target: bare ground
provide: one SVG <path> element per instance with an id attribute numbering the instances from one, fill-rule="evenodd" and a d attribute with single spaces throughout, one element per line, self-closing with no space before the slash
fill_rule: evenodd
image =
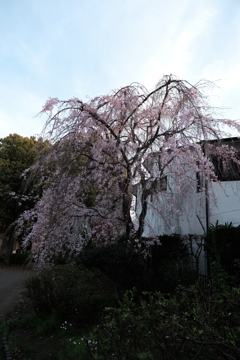
<path id="1" fill-rule="evenodd" d="M 28 268 L 16 265 L 9 266 L 5 266 L 1 264 L 0 267 L 0 321 L 7 318 L 9 314 L 13 311 L 14 307 L 19 304 L 22 300 L 22 294 L 24 290 L 24 280 L 33 274 L 32 270 Z"/>

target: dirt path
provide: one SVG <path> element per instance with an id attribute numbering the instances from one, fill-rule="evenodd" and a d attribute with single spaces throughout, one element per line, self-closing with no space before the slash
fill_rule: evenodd
<path id="1" fill-rule="evenodd" d="M 28 278 L 33 273 L 29 270 L 25 270 L 18 266 L 5 267 L 1 265 L 0 268 L 0 320 L 7 316 L 21 300 L 24 287 L 23 284 L 24 280 Z"/>

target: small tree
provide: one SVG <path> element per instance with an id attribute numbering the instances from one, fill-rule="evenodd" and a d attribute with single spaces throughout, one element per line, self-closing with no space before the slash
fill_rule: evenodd
<path id="1" fill-rule="evenodd" d="M 94 98 L 85 103 L 76 98 L 65 101 L 61 101 L 56 98 L 50 98 L 46 103 L 41 113 L 48 113 L 48 119 L 45 125 L 43 135 L 54 144 L 53 151 L 43 158 L 34 168 L 37 169 L 55 164 L 51 177 L 51 182 L 33 211 L 38 216 L 32 230 L 26 238 L 26 242 L 32 240 L 37 242 L 36 250 L 41 254 L 39 259 L 45 262 L 50 260 L 53 251 L 61 252 L 65 248 L 75 252 L 77 242 L 80 250 L 90 235 L 102 241 L 110 238 L 114 240 L 121 232 L 133 244 L 141 239 L 148 203 L 148 196 L 159 191 L 161 183 L 165 176 L 166 168 L 172 175 L 177 173 L 177 190 L 183 195 L 189 190 L 189 184 L 196 183 L 196 176 L 186 178 L 186 172 L 190 168 L 195 171 L 200 171 L 206 178 L 215 177 L 212 164 L 201 146 L 201 140 L 218 139 L 224 134 L 220 130 L 226 125 L 240 130 L 239 124 L 233 121 L 216 119 L 212 115 L 213 110 L 208 104 L 204 89 L 212 86 L 210 82 L 202 81 L 193 86 L 186 81 L 170 76 L 164 76 L 153 91 L 149 92 L 140 84 L 133 84 L 114 91 L 109 95 Z M 138 229 L 134 227 L 131 211 L 133 189 L 137 183 L 141 188 L 141 210 L 138 217 Z M 154 172 L 146 169 L 152 153 L 158 153 L 159 163 Z M 181 211 L 174 202 L 173 197 L 166 198 L 169 208 L 177 212 Z M 78 236 L 85 231 L 89 236 Z M 154 160 L 151 165 L 154 171 Z M 27 212 L 25 216 L 32 216 Z"/>

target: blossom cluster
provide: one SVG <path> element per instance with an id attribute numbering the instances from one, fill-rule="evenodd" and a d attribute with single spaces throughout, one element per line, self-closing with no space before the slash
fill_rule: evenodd
<path id="1" fill-rule="evenodd" d="M 226 119 L 220 120 L 213 117 L 206 96 L 200 91 L 204 84 L 200 82 L 195 86 L 171 76 L 165 76 L 152 92 L 148 92 L 141 84 L 133 84 L 112 92 L 111 94 L 91 99 L 85 103 L 75 98 L 65 101 L 60 101 L 56 98 L 50 98 L 41 111 L 49 115 L 43 130 L 53 146 L 51 152 L 46 153 L 38 163 L 33 166 L 32 171 L 43 174 L 39 182 L 43 189 L 43 194 L 32 211 L 33 217 L 27 213 L 21 217 L 32 219 L 25 236 L 25 243 L 34 242 L 35 256 L 39 264 L 51 263 L 55 255 L 64 254 L 73 257 L 84 249 L 91 240 L 103 246 L 114 240 L 123 233 L 138 247 L 136 239 L 141 239 L 146 221 L 146 214 L 149 206 L 158 206 L 150 200 L 153 194 L 160 193 L 165 204 L 164 209 L 159 209 L 159 215 L 164 219 L 170 214 L 181 216 L 181 197 L 190 193 L 190 189 L 196 185 L 196 172 L 200 172 L 207 179 L 216 177 L 210 158 L 202 146 L 204 141 L 219 138 L 225 135 L 221 130 L 225 125 L 240 130 L 240 124 Z M 134 185 L 141 189 L 141 196 L 137 199 L 139 210 L 136 221 L 131 214 Z M 168 191 L 161 192 L 161 182 L 164 177 L 168 177 Z M 234 154 L 229 155 L 234 158 Z"/>

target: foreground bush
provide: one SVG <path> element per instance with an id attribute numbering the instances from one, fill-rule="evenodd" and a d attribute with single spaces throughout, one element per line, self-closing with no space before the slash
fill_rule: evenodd
<path id="1" fill-rule="evenodd" d="M 240 235 L 240 226 L 234 228 L 230 222 L 230 224 L 220 225 L 216 222 L 215 226 L 211 226 L 205 239 L 205 249 L 211 261 L 217 261 L 226 272 L 230 275 L 235 276 L 238 280 L 239 285 L 240 283 L 240 246 L 240 241 L 239 243 Z"/>
<path id="2" fill-rule="evenodd" d="M 152 293 L 144 293 L 140 300 L 132 290 L 126 293 L 120 307 L 116 309 L 108 309 L 107 313 L 102 324 L 96 328 L 90 340 L 86 341 L 86 349 L 88 353 L 84 359 L 96 359 L 103 360 L 107 359 L 128 360 L 142 359 L 155 360 L 168 360 L 172 359 L 185 360 L 193 360 L 240 359 L 240 289 L 228 287 L 224 273 L 220 273 L 217 283 L 209 284 L 205 290 L 196 285 L 188 288 L 179 286 L 173 295 L 164 295 L 160 292 Z M 94 348 L 88 345 L 92 343 L 96 344 Z"/>
<path id="3" fill-rule="evenodd" d="M 31 302 L 36 313 L 40 316 L 45 316 L 55 312 L 59 318 L 64 320 L 81 321 L 92 320 L 103 310 L 105 306 L 111 306 L 116 305 L 116 299 L 112 282 L 103 274 L 99 270 L 91 271 L 79 266 L 67 265 L 63 265 L 43 270 L 41 273 L 26 280 L 25 284 L 26 288 L 26 296 Z"/>
<path id="4" fill-rule="evenodd" d="M 153 239 L 142 238 L 142 253 L 137 253 L 120 242 L 106 246 L 95 247 L 85 250 L 79 257 L 78 262 L 90 269 L 98 268 L 114 281 L 120 289 L 129 290 L 135 287 L 141 291 L 148 291 L 159 290 L 165 292 L 175 291 L 174 290 L 178 284 L 182 284 L 186 285 L 193 284 L 196 280 L 196 269 L 193 268 L 191 258 L 186 242 L 177 235 L 170 236 L 164 235 L 159 237 L 160 245 L 156 245 Z M 144 251 L 148 251 L 148 256 L 143 256 Z"/>
<path id="5" fill-rule="evenodd" d="M 139 254 L 133 253 L 127 251 L 127 247 L 122 244 L 111 244 L 113 245 L 95 247 L 84 252 L 79 258 L 79 262 L 89 269 L 99 269 L 104 273 L 110 278 L 122 289 L 132 289 L 134 286 L 141 290 L 145 289 L 146 285 L 146 263 Z"/>
<path id="6" fill-rule="evenodd" d="M 193 285 L 197 278 L 197 270 L 193 263 L 186 241 L 178 235 L 163 235 L 158 237 L 161 245 L 155 245 L 151 247 L 151 253 L 147 260 L 148 286 L 150 290 L 155 290 L 163 292 L 173 292 L 178 285 Z"/>

